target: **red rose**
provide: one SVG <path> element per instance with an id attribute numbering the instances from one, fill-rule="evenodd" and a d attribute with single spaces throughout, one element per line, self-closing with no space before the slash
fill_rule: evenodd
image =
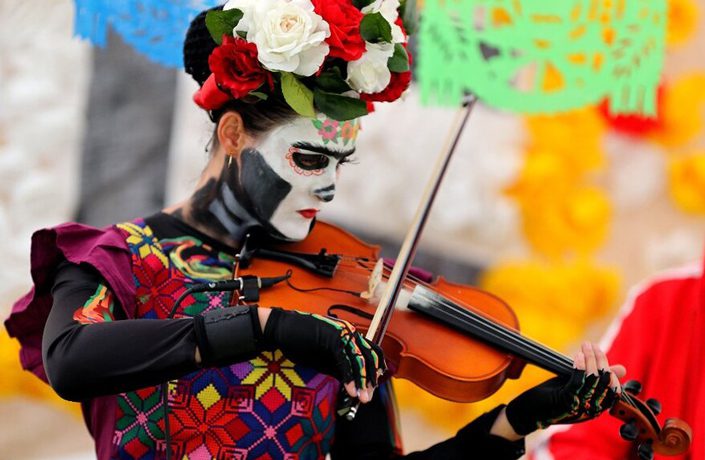
<path id="1" fill-rule="evenodd" d="M 365 43 L 360 32 L 360 25 L 363 15 L 352 3 L 350 0 L 312 0 L 315 12 L 323 18 L 329 25 L 330 31 L 330 35 L 326 40 L 330 48 L 329 56 L 341 58 L 347 61 L 353 61 L 359 59 L 365 51 Z"/>
<path id="2" fill-rule="evenodd" d="M 390 82 L 386 88 L 380 92 L 371 94 L 363 93 L 360 94 L 360 98 L 366 101 L 381 102 L 390 102 L 394 101 L 400 97 L 404 91 L 408 88 L 411 81 L 411 71 L 403 72 L 402 73 L 392 72 Z"/>
<path id="3" fill-rule="evenodd" d="M 271 84 L 271 74 L 261 66 L 258 60 L 256 45 L 239 38 L 224 35 L 222 44 L 213 50 L 209 58 L 209 66 L 215 78 L 218 87 L 229 92 L 235 98 L 243 98 L 251 91 L 258 88 L 267 81 Z"/>

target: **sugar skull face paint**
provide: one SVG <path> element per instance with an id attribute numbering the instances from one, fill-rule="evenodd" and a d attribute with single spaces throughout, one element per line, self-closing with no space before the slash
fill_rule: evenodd
<path id="1" fill-rule="evenodd" d="M 223 184 L 227 189 L 221 192 L 222 197 L 230 196 L 229 200 L 223 199 L 219 212 L 213 212 L 225 227 L 232 226 L 232 222 L 222 222 L 224 216 L 238 217 L 240 221 L 255 221 L 267 230 L 270 235 L 287 240 L 302 240 L 308 235 L 313 220 L 324 205 L 334 198 L 338 166 L 354 153 L 359 124 L 357 120 L 342 122 L 335 121 L 320 115 L 317 119 L 300 118 L 276 128 L 256 141 L 252 146 L 242 151 L 235 171 L 226 166 Z M 243 219 L 243 210 L 248 216 Z"/>

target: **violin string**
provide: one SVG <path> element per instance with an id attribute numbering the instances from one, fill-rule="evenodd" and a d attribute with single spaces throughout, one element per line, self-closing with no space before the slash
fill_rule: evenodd
<path id="1" fill-rule="evenodd" d="M 441 304 L 447 311 L 461 317 L 457 319 L 463 320 L 470 325 L 490 333 L 519 349 L 527 350 L 529 354 L 533 354 L 538 362 L 535 364 L 541 364 L 545 363 L 552 364 L 558 368 L 567 371 L 572 368 L 572 361 L 568 358 L 560 354 L 526 338 L 514 331 L 496 323 L 475 312 L 464 309 L 452 303 L 447 299 L 441 297 Z"/>
<path id="2" fill-rule="evenodd" d="M 526 346 L 527 344 L 533 348 L 535 353 L 542 355 L 544 359 L 552 360 L 555 365 L 568 369 L 572 369 L 572 360 L 557 352 L 525 337 L 515 331 L 498 324 L 491 320 L 474 312 L 470 312 L 451 303 L 451 308 L 454 312 L 462 315 L 467 312 L 475 315 L 483 321 L 483 325 L 494 329 L 494 332 L 504 336 L 505 339 L 513 340 L 513 344 Z M 410 274 L 409 278 L 418 280 L 417 283 L 431 290 L 427 283 L 421 281 L 416 277 Z"/>
<path id="3" fill-rule="evenodd" d="M 484 322 L 485 329 L 491 328 L 495 334 L 503 337 L 505 341 L 510 341 L 514 346 L 526 345 L 526 338 L 515 332 L 497 325 L 497 324 L 481 316 L 480 317 Z M 528 345 L 534 345 L 534 353 L 540 355 L 540 359 L 544 361 L 552 361 L 555 366 L 562 367 L 572 368 L 572 361 L 568 358 L 563 356 L 552 350 L 545 348 L 535 342 Z M 430 289 L 432 288 L 428 284 L 412 274 L 408 274 L 407 277 L 411 285 L 421 285 Z M 465 314 L 467 310 L 456 307 L 451 309 L 458 314 Z M 387 273 L 389 271 L 386 266 L 384 270 Z M 564 362 L 559 361 L 563 358 Z"/>
<path id="4" fill-rule="evenodd" d="M 555 364 L 559 366 L 563 367 L 567 370 L 572 368 L 572 361 L 567 357 L 557 352 L 532 341 L 531 339 L 527 339 L 511 329 L 507 329 L 500 325 L 491 321 L 481 321 L 486 326 L 490 326 L 497 333 L 501 334 L 506 333 L 507 337 L 512 337 L 517 340 L 517 344 L 523 345 L 536 346 L 538 352 L 545 352 L 544 356 L 551 360 L 556 359 Z M 478 319 L 485 319 L 473 312 L 470 312 L 464 309 L 460 309 L 455 305 L 451 303 L 444 306 L 463 316 L 467 315 L 471 320 Z M 620 399 L 633 407 L 638 407 L 629 393 L 623 390 L 620 395 Z"/>
<path id="5" fill-rule="evenodd" d="M 515 331 L 492 321 L 474 312 L 460 308 L 444 299 L 443 306 L 457 315 L 461 316 L 487 331 L 497 335 L 513 345 L 522 347 L 538 355 L 539 359 L 545 362 L 549 362 L 567 371 L 572 369 L 572 361 L 568 358 L 553 350 L 551 350 L 523 336 Z"/>
<path id="6" fill-rule="evenodd" d="M 481 318 L 480 324 L 484 327 L 487 327 L 497 334 L 504 337 L 515 345 L 528 346 L 537 354 L 543 357 L 547 362 L 551 362 L 557 367 L 565 369 L 567 371 L 573 368 L 573 361 L 566 356 L 539 343 L 527 338 L 519 333 L 502 325 L 500 325 L 478 314 L 459 307 L 451 303 L 444 299 L 447 304 L 444 306 L 454 313 L 465 316 L 472 321 Z M 420 285 L 429 289 L 433 289 L 430 285 L 413 274 L 409 273 L 406 278 L 412 286 Z M 629 392 L 623 391 L 620 394 L 620 399 L 632 407 L 637 407 Z M 368 260 L 363 262 L 358 259 L 358 264 L 364 268 L 371 270 L 376 263 Z M 385 264 L 383 273 L 388 274 L 391 270 Z"/>
<path id="7" fill-rule="evenodd" d="M 494 322 L 474 312 L 464 309 L 445 299 L 443 299 L 444 306 L 454 312 L 471 320 L 479 320 L 478 323 L 487 328 L 492 329 L 495 334 L 504 335 L 504 338 L 511 341 L 516 345 L 528 346 L 548 361 L 553 361 L 554 364 L 567 370 L 572 369 L 573 365 L 572 361 L 566 356 L 560 353 L 523 336 L 517 332 L 504 326 Z M 619 396 L 620 399 L 632 407 L 638 408 L 638 407 L 631 395 L 627 391 L 622 391 Z"/>
<path id="8" fill-rule="evenodd" d="M 470 320 L 480 319 L 479 325 L 486 329 L 491 329 L 487 332 L 493 332 L 514 345 L 526 348 L 527 344 L 535 354 L 539 355 L 541 360 L 553 363 L 557 367 L 567 370 L 572 369 L 573 363 L 571 359 L 522 335 L 515 331 L 497 323 L 474 312 L 470 312 L 451 303 L 444 306 L 459 315 L 470 314 Z M 408 279 L 430 289 L 427 283 L 420 280 L 412 274 L 409 274 Z"/>

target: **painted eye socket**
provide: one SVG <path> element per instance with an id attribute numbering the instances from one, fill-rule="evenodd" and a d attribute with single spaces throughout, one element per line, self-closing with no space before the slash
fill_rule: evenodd
<path id="1" fill-rule="evenodd" d="M 326 168 L 329 165 L 330 159 L 328 156 L 321 154 L 306 154 L 299 152 L 292 152 L 291 158 L 298 167 L 304 170 L 317 170 Z"/>

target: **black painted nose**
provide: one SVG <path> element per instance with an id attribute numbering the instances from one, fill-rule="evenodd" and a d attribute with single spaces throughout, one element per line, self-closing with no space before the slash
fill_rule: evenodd
<path id="1" fill-rule="evenodd" d="M 312 192 L 318 198 L 324 202 L 329 202 L 333 200 L 335 195 L 335 184 L 328 185 L 330 186 L 317 189 Z"/>

